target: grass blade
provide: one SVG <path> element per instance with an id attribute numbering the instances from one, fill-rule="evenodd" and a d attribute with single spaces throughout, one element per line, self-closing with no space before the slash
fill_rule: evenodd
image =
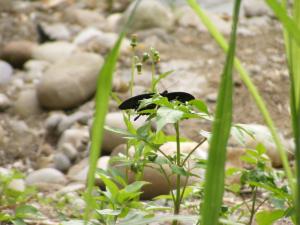
<path id="1" fill-rule="evenodd" d="M 236 42 L 236 33 L 241 0 L 235 0 L 233 23 L 230 44 L 219 90 L 215 118 L 213 126 L 213 132 L 210 145 L 207 169 L 206 174 L 206 180 L 204 194 L 204 201 L 202 213 L 203 218 L 202 223 L 206 225 L 214 225 L 218 224 L 224 189 L 224 188 L 226 153 L 227 144 L 230 133 L 232 118 L 232 110 L 233 80 L 232 76 L 233 72 L 234 59 Z"/>
<path id="2" fill-rule="evenodd" d="M 243 82 L 248 89 L 253 98 L 265 121 L 265 122 L 269 128 L 278 152 L 282 161 L 283 166 L 288 180 L 289 185 L 294 194 L 294 184 L 292 171 L 288 161 L 287 155 L 279 136 L 277 130 L 271 117 L 264 101 L 260 95 L 256 87 L 251 80 L 249 75 L 246 70 L 243 66 L 238 58 L 235 58 L 235 67 L 239 74 Z M 196 0 L 186 0 L 190 6 L 195 12 L 201 20 L 208 30 L 213 37 L 222 49 L 226 52 L 228 51 L 228 45 L 225 39 L 208 17 L 197 2 Z"/>
<path id="3" fill-rule="evenodd" d="M 300 66 L 298 62 L 300 55 L 300 31 L 299 27 L 300 21 L 300 1 L 294 1 L 292 18 L 288 16 L 287 5 L 286 0 L 283 0 L 281 6 L 278 2 L 266 0 L 267 4 L 271 7 L 275 14 L 283 25 L 285 45 L 290 77 L 291 88 L 290 89 L 290 104 L 292 119 L 292 124 L 295 144 L 296 172 L 296 181 L 297 179 L 295 197 L 294 201 L 295 205 L 295 216 L 296 224 L 300 224 Z"/>
<path id="4" fill-rule="evenodd" d="M 109 100 L 111 92 L 113 75 L 115 67 L 119 54 L 120 47 L 123 39 L 130 24 L 133 18 L 134 12 L 141 0 L 137 0 L 135 6 L 124 28 L 114 46 L 107 56 L 102 68 L 99 73 L 97 83 L 97 88 L 95 102 L 96 100 L 95 113 L 92 130 L 91 143 L 89 162 L 90 167 L 89 168 L 87 182 L 87 188 L 85 196 L 86 200 L 85 219 L 86 224 L 88 219 L 91 211 L 94 207 L 94 203 L 92 193 L 95 181 L 95 174 L 97 166 L 97 161 L 101 153 L 101 148 L 103 140 L 103 134 L 105 122 L 105 119 L 108 109 Z"/>

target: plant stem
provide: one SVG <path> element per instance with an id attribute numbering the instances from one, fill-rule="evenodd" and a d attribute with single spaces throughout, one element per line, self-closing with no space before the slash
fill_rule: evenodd
<path id="1" fill-rule="evenodd" d="M 154 93 L 155 92 L 154 88 L 155 89 L 154 85 L 155 81 L 154 78 L 155 80 L 155 64 L 152 60 L 152 64 L 151 68 L 152 70 L 151 75 L 152 73 L 151 82 L 151 92 Z"/>
<path id="2" fill-rule="evenodd" d="M 132 98 L 133 94 L 134 78 L 135 74 L 135 51 L 133 47 L 133 54 L 131 62 L 131 73 L 130 88 L 130 95 Z"/>
<path id="3" fill-rule="evenodd" d="M 180 212 L 181 197 L 180 192 L 181 182 L 181 178 L 180 174 L 177 174 L 176 181 L 176 196 L 175 201 L 176 199 L 174 206 L 174 215 L 178 215 Z M 177 121 L 174 125 L 176 133 L 176 165 L 179 167 L 181 167 L 181 163 L 180 158 L 181 154 L 180 149 L 180 139 L 179 128 L 179 124 Z M 179 224 L 178 223 L 177 219 L 176 221 L 175 219 L 172 224 L 175 225 Z"/>
<path id="4" fill-rule="evenodd" d="M 253 187 L 255 188 L 252 188 L 252 194 L 253 192 L 252 199 L 252 203 L 250 219 L 248 224 L 251 225 L 255 214 L 255 208 L 257 193 L 257 187 Z"/>

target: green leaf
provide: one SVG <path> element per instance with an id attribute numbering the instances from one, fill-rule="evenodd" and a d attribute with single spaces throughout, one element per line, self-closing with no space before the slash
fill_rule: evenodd
<path id="1" fill-rule="evenodd" d="M 101 215 L 107 215 L 116 216 L 120 214 L 121 212 L 121 210 L 104 209 L 102 210 L 96 210 L 97 213 Z"/>
<path id="2" fill-rule="evenodd" d="M 191 176 L 192 174 L 184 169 L 183 167 L 180 167 L 174 164 L 172 165 L 171 166 L 172 172 L 179 175 L 184 176 Z"/>
<path id="3" fill-rule="evenodd" d="M 18 219 L 11 220 L 13 221 L 11 222 L 15 225 L 26 225 L 26 224 L 23 219 L 18 218 Z"/>
<path id="4" fill-rule="evenodd" d="M 195 100 L 192 100 L 188 103 L 196 107 L 200 112 L 205 112 L 203 113 L 209 114 L 208 108 L 206 104 L 202 101 L 198 99 L 193 99 Z"/>
<path id="5" fill-rule="evenodd" d="M 236 33 L 241 0 L 236 0 L 234 5 L 233 24 L 230 42 L 230 46 L 228 51 L 219 89 L 215 119 L 213 125 L 213 131 L 209 151 L 205 181 L 206 181 L 204 191 L 204 201 L 202 211 L 202 215 L 203 215 L 201 224 L 210 225 L 218 224 L 222 203 L 224 188 L 225 171 L 226 151 L 228 139 L 230 135 L 232 116 L 232 109 L 233 105 L 232 101 L 233 89 L 233 70 L 236 41 Z"/>
<path id="6" fill-rule="evenodd" d="M 141 0 L 137 0 L 129 18 L 123 30 L 120 34 L 114 46 L 107 56 L 98 76 L 95 103 L 95 117 L 93 121 L 92 131 L 91 138 L 91 145 L 89 161 L 89 168 L 87 180 L 87 188 L 85 196 L 86 206 L 84 218 L 87 223 L 92 207 L 94 206 L 92 193 L 95 182 L 95 175 L 97 164 L 98 159 L 101 154 L 101 148 L 103 139 L 105 120 L 109 105 L 110 93 L 111 93 L 112 85 L 113 73 L 114 73 L 117 60 L 118 60 L 120 47 L 132 20 L 136 9 Z"/>
<path id="7" fill-rule="evenodd" d="M 38 210 L 34 207 L 30 205 L 22 205 L 18 207 L 17 207 L 15 211 L 15 216 L 18 218 L 22 218 L 26 217 L 30 215 L 34 215 L 38 214 Z"/>
<path id="8" fill-rule="evenodd" d="M 127 186 L 126 186 L 124 190 L 129 193 L 133 193 L 138 191 L 145 185 L 149 184 L 149 182 L 141 181 L 135 181 L 135 182 Z"/>
<path id="9" fill-rule="evenodd" d="M 100 176 L 105 185 L 107 190 L 109 191 L 111 195 L 112 201 L 116 201 L 115 200 L 119 192 L 119 188 L 117 186 L 110 178 L 105 176 L 101 174 L 100 175 Z"/>
<path id="10" fill-rule="evenodd" d="M 162 107 L 157 110 L 157 132 L 159 132 L 165 125 L 169 124 L 173 124 L 180 120 L 183 116 L 184 113 L 181 111 L 168 108 L 164 107 Z"/>
<path id="11" fill-rule="evenodd" d="M 258 224 L 259 225 L 270 225 L 274 224 L 274 222 L 283 217 L 284 217 L 285 213 L 285 211 L 283 210 L 276 210 L 272 211 L 263 211 L 256 213 L 256 221 Z"/>

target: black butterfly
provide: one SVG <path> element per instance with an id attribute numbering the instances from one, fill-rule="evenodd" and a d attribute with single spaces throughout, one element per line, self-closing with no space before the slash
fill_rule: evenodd
<path id="1" fill-rule="evenodd" d="M 123 110 L 132 109 L 136 110 L 141 111 L 149 109 L 153 109 L 157 106 L 155 104 L 151 104 L 138 110 L 140 103 L 140 101 L 153 97 L 154 93 L 145 93 L 147 94 L 143 94 L 135 96 L 134 96 L 126 100 L 119 105 L 119 109 Z M 188 93 L 184 92 L 173 92 L 167 93 L 169 92 L 165 91 L 159 94 L 162 96 L 168 98 L 169 102 L 170 101 L 176 100 L 181 102 L 184 103 L 191 100 L 195 99 L 196 98 L 192 95 Z M 134 120 L 138 119 L 140 115 L 139 116 L 134 119 Z"/>

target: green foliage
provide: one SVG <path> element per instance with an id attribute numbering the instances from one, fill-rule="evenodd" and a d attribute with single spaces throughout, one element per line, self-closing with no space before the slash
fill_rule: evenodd
<path id="1" fill-rule="evenodd" d="M 202 223 L 207 225 L 211 224 L 213 225 L 218 223 L 222 201 L 224 188 L 226 152 L 228 138 L 230 134 L 232 117 L 232 112 L 233 74 L 233 67 L 236 42 L 236 34 L 240 4 L 241 0 L 237 0 L 235 3 L 233 21 L 233 26 L 231 36 L 230 47 L 227 56 L 221 82 L 219 90 L 214 123 L 209 152 L 208 163 L 206 172 L 204 198 L 202 213 Z"/>
<path id="2" fill-rule="evenodd" d="M 35 217 L 40 215 L 39 211 L 34 207 L 28 203 L 30 200 L 34 196 L 36 192 L 33 188 L 25 188 L 25 190 L 21 191 L 16 190 L 11 187 L 11 183 L 16 179 L 21 179 L 24 177 L 21 173 L 14 171 L 7 173 L 0 173 L 0 223 L 5 222 L 10 222 L 17 225 L 27 224 L 23 221 L 26 219 Z"/>

